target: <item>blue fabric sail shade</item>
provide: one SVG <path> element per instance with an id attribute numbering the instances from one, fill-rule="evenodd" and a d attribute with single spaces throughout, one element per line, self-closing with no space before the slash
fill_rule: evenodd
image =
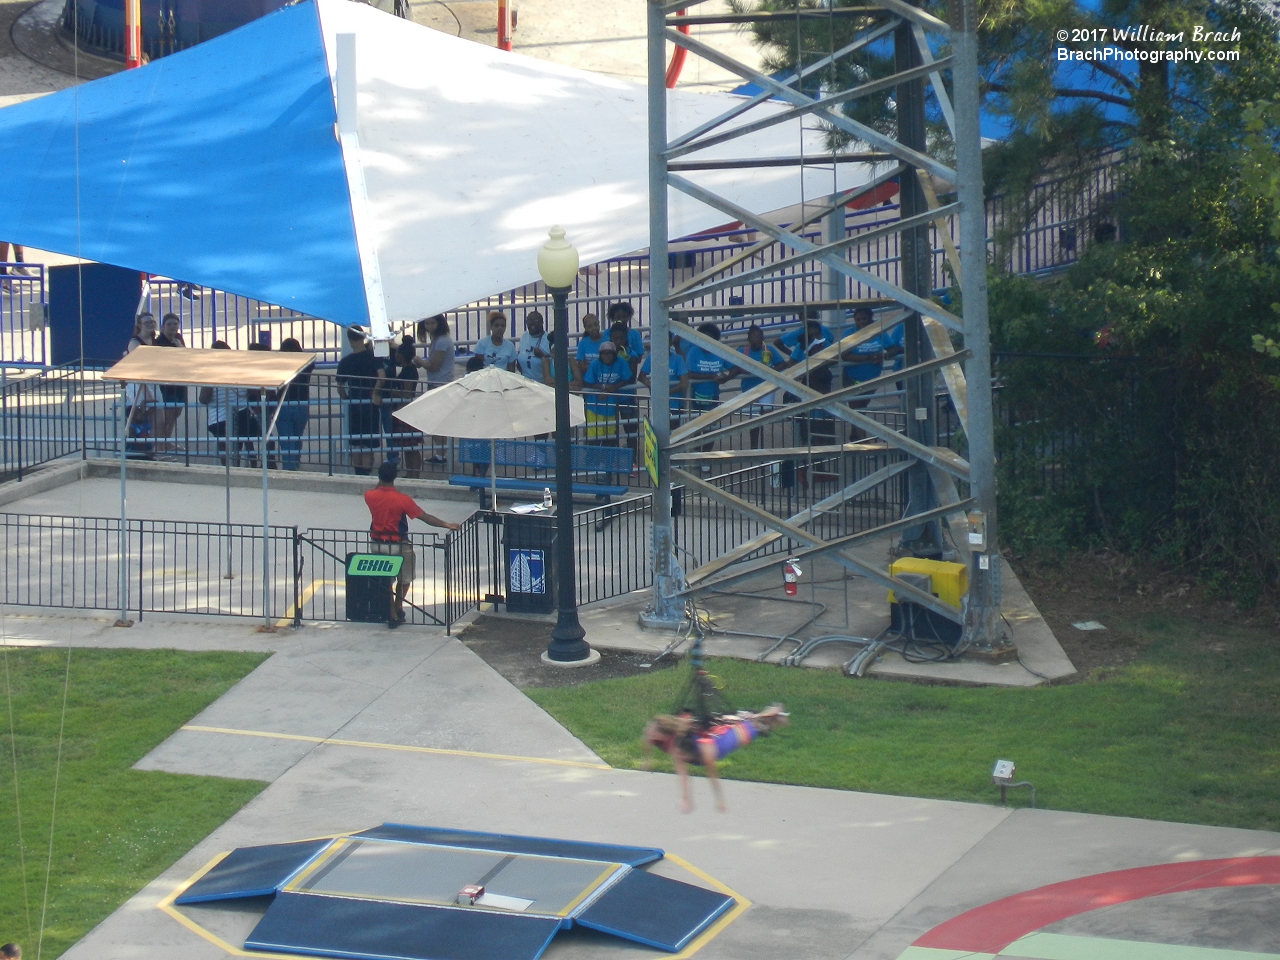
<path id="1" fill-rule="evenodd" d="M 198 905 L 217 900 L 271 896 L 271 904 L 245 942 L 245 949 L 374 960 L 537 960 L 558 932 L 577 925 L 673 953 L 685 947 L 734 904 L 734 897 L 639 870 L 638 866 L 664 857 L 660 849 L 396 824 L 387 824 L 339 838 L 241 848 L 232 852 L 175 899 L 177 906 Z"/>
<path id="2" fill-rule="evenodd" d="M 337 116 L 316 7 L 310 2 L 281 9 L 243 28 L 151 64 L 0 110 L 0 151 L 9 187 L 0 194 L 0 234 L 5 240 L 219 288 L 346 324 L 367 322 L 368 316 L 342 152 L 333 132 Z"/>

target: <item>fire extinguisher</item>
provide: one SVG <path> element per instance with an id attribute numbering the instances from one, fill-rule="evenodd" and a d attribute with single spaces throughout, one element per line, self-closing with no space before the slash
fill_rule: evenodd
<path id="1" fill-rule="evenodd" d="M 802 572 L 797 558 L 788 558 L 783 565 L 783 577 L 784 589 L 787 596 L 796 596 L 797 592 L 797 584 Z"/>

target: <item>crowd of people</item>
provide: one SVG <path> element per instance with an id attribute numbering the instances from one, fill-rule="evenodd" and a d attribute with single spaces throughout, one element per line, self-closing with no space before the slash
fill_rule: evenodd
<path id="1" fill-rule="evenodd" d="M 593 312 L 581 317 L 582 332 L 570 353 L 568 376 L 571 389 L 584 395 L 587 420 L 587 443 L 636 445 L 640 418 L 636 386 L 650 387 L 651 355 L 638 330 L 633 327 L 634 308 L 620 301 L 607 308 L 605 326 Z M 719 403 L 722 387 L 737 378 L 744 393 L 761 385 L 763 379 L 720 355 L 672 336 L 668 367 L 672 427 L 683 415 L 707 410 Z M 488 317 L 488 335 L 478 342 L 468 369 L 496 366 L 552 386 L 554 382 L 553 338 L 540 311 L 529 311 L 518 342 L 509 336 L 507 316 L 495 310 Z M 897 327 L 842 353 L 839 364 L 816 364 L 796 379 L 819 392 L 831 392 L 839 375 L 842 386 L 880 377 L 884 362 L 902 355 L 902 327 Z M 736 349 L 745 357 L 779 371 L 803 363 L 835 342 L 835 334 L 817 319 L 810 319 L 767 344 L 764 330 L 755 324 L 747 330 L 747 343 Z M 835 420 L 819 410 L 798 423 L 799 443 L 834 443 Z M 746 413 L 764 412 L 777 400 L 772 390 L 755 401 Z M 852 315 L 858 330 L 875 321 L 873 311 L 861 307 Z M 717 341 L 722 337 L 719 326 L 705 322 L 697 331 Z M 761 427 L 749 432 L 753 449 L 764 443 Z M 861 398 L 850 405 L 863 408 L 870 401 Z M 783 393 L 784 403 L 799 399 L 793 394 Z"/>
<path id="2" fill-rule="evenodd" d="M 424 463 L 444 463 L 444 438 L 428 438 L 395 418 L 394 413 L 425 391 L 450 382 L 465 371 L 496 367 L 548 385 L 555 385 L 554 336 L 540 311 L 528 311 L 518 340 L 509 335 L 507 314 L 495 310 L 487 316 L 487 331 L 462 364 L 449 320 L 443 314 L 423 319 L 384 357 L 377 356 L 373 343 L 359 326 L 349 327 L 334 381 L 344 409 L 343 445 L 356 475 L 370 475 L 384 448 L 399 465 L 402 477 L 419 478 Z M 567 375 L 571 389 L 584 396 L 588 444 L 631 446 L 639 457 L 640 407 L 635 390 L 651 387 L 652 356 L 639 330 L 634 327 L 634 308 L 619 301 L 606 310 L 606 325 L 592 312 L 581 317 L 581 334 L 569 351 Z M 226 387 L 201 387 L 195 398 L 205 409 L 207 435 L 215 439 L 219 459 L 230 458 L 231 464 L 259 466 L 264 412 L 277 426 L 268 444 L 268 466 L 299 470 L 312 399 L 313 361 L 285 389 L 266 391 Z M 723 355 L 672 335 L 668 366 L 671 422 L 712 409 L 720 400 L 722 387 L 738 378 L 743 393 L 760 387 L 764 379 Z M 129 455 L 150 458 L 177 451 L 172 435 L 191 397 L 183 385 L 131 385 L 127 394 Z M 819 363 L 795 377 L 798 382 L 820 392 L 879 377 L 887 359 L 901 365 L 902 327 L 896 327 L 842 353 L 839 363 Z M 812 317 L 768 343 L 763 328 L 753 324 L 735 353 L 777 371 L 802 364 L 836 342 L 834 333 Z M 186 347 L 177 314 L 165 313 L 158 326 L 152 314 L 139 314 L 125 353 L 143 346 Z M 836 421 L 828 412 L 815 411 L 797 419 L 798 443 L 818 445 L 836 442 Z M 749 416 L 773 408 L 779 390 L 763 391 L 745 411 Z M 874 322 L 873 311 L 860 307 L 852 316 L 858 330 Z M 697 332 L 719 342 L 722 333 L 715 323 L 703 323 Z M 278 347 L 281 352 L 303 352 L 299 341 L 289 337 Z M 749 431 L 752 449 L 764 444 L 763 429 Z M 795 394 L 782 391 L 782 403 L 799 400 Z M 866 398 L 849 401 L 854 408 L 866 407 Z M 249 350 L 270 350 L 267 344 L 252 343 Z M 217 340 L 213 349 L 231 349 L 225 341 Z"/>

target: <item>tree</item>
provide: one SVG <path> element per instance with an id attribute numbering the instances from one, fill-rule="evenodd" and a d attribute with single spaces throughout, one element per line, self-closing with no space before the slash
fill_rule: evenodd
<path id="1" fill-rule="evenodd" d="M 989 192 L 1021 193 L 1048 169 L 1070 170 L 1094 159 L 1100 151 L 1137 142 L 1157 144 L 1189 128 L 1231 99 L 1237 106 L 1269 95 L 1280 83 L 1275 22 L 1248 0 L 1103 0 L 1094 10 L 1077 0 L 980 0 L 979 42 L 982 59 L 984 112 L 1007 123 L 1008 136 L 984 155 Z M 768 70 L 781 71 L 812 64 L 873 22 L 871 18 L 823 18 L 826 0 L 730 0 L 735 11 L 806 12 L 804 19 L 753 24 L 752 29 Z M 836 67 L 817 72 L 807 80 L 807 90 L 841 89 L 894 72 L 889 40 L 866 47 Z M 848 115 L 889 134 L 896 130 L 895 105 L 891 91 L 844 105 Z M 1145 60 L 1059 60 L 1059 49 L 1071 56 L 1105 48 Z M 1188 50 L 1202 54 L 1201 59 L 1151 60 L 1152 53 L 1175 54 Z M 941 19 L 948 17 L 946 2 L 927 0 L 919 5 Z M 1238 51 L 1239 61 L 1209 60 L 1209 52 Z M 1198 30 L 1239 40 L 1196 40 Z M 862 6 L 862 0 L 829 0 L 835 7 Z M 942 129 L 936 103 L 931 121 L 935 135 Z M 1219 96 L 1205 96 L 1214 87 Z"/>
<path id="2" fill-rule="evenodd" d="M 1105 0 L 1093 11 L 1076 0 L 985 0 L 980 6 L 985 110 L 1008 120 L 1009 136 L 983 152 L 988 191 L 1005 193 L 1005 212 L 1029 209 L 1029 186 L 1052 170 L 1056 178 L 1086 170 L 1104 149 L 1121 155 L 1122 180 L 1104 215 L 1120 228 L 1116 240 L 1087 247 L 1079 262 L 1050 280 L 995 276 L 990 291 L 993 343 L 999 351 L 1027 354 L 1074 354 L 1070 361 L 1034 357 L 1000 362 L 1002 411 L 1000 495 L 1005 528 L 1015 545 L 1085 546 L 1100 541 L 1125 549 L 1143 549 L 1200 574 L 1247 603 L 1280 578 L 1280 284 L 1280 48 L 1276 22 L 1247 0 Z M 1073 39 L 1105 28 L 1108 44 L 1120 50 L 1238 50 L 1239 60 L 1126 61 L 1121 67 L 1085 60 L 1068 72 L 1051 56 L 1064 29 L 1067 50 L 1104 44 Z M 755 31 L 773 69 L 794 69 L 844 39 L 824 32 L 842 21 L 815 16 L 788 31 L 778 21 Z M 858 118 L 890 133 L 897 126 L 891 97 L 860 104 Z M 884 48 L 867 51 L 854 67 L 860 80 L 887 75 L 893 68 Z M 1142 25 L 1182 39 L 1147 41 L 1150 32 L 1117 39 L 1116 30 Z M 795 0 L 758 0 L 754 8 L 795 10 Z M 1237 38 L 1196 44 L 1195 29 Z"/>
<path id="3" fill-rule="evenodd" d="M 1280 133 L 1280 98 L 1248 105 L 1244 111 L 1245 131 L 1241 153 L 1242 179 L 1248 192 L 1268 207 L 1271 236 L 1280 241 Z M 1275 324 L 1276 337 L 1255 333 L 1252 338 L 1253 349 L 1272 358 L 1280 359 L 1280 321 Z M 1273 302 L 1270 310 L 1280 315 L 1280 302 Z"/>

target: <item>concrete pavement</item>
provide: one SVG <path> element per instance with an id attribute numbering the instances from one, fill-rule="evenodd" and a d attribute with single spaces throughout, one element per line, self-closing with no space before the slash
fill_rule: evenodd
<path id="1" fill-rule="evenodd" d="M 707 654 L 778 663 L 806 639 L 821 637 L 876 637 L 889 625 L 885 589 L 826 560 L 807 563 L 797 598 L 785 597 L 776 571 L 768 571 L 725 590 L 699 596 L 700 608 L 710 617 L 714 630 L 706 645 Z M 1003 567 L 1004 616 L 1019 651 L 1019 660 L 996 664 L 968 658 L 943 663 L 909 661 L 889 650 L 867 671 L 878 676 L 1006 686 L 1029 686 L 1074 675 L 1075 669 L 1007 563 Z M 183 467 L 175 463 L 133 463 L 128 466 L 127 504 L 129 518 L 222 522 L 228 515 L 223 469 L 204 465 Z M 119 516 L 118 466 L 106 460 L 50 466 L 0 491 L 0 504 L 5 512 L 33 515 L 108 517 Z M 369 516 L 361 495 L 373 483 L 369 478 L 270 471 L 269 518 L 272 525 L 363 530 Z M 648 590 L 583 607 L 580 615 L 593 643 L 600 648 L 658 654 L 672 642 L 672 633 L 640 629 L 637 616 L 649 601 Z M 461 521 L 475 511 L 472 493 L 436 480 L 404 481 L 397 486 L 417 499 L 424 509 L 445 521 Z M 262 516 L 261 473 L 245 468 L 231 471 L 230 518 L 233 523 L 260 524 Z M 608 536 L 578 538 L 578 568 L 607 578 L 620 550 Z M 829 642 L 803 662 L 809 667 L 839 667 L 860 649 L 845 642 Z M 891 537 L 861 543 L 851 551 L 867 563 L 884 569 L 890 559 Z M 646 527 L 635 527 L 633 536 L 647 536 Z M 423 583 L 416 588 L 420 599 L 429 587 Z M 643 559 L 642 546 L 628 552 Z"/>
<path id="2" fill-rule="evenodd" d="M 390 821 L 663 847 L 673 857 L 659 868 L 678 879 L 727 885 L 748 907 L 699 949 L 701 957 L 738 960 L 843 958 L 943 960 L 974 954 L 911 946 L 932 928 L 969 909 L 1042 886 L 1110 871 L 1221 858 L 1280 857 L 1280 840 L 1270 833 L 743 782 L 726 783 L 729 813 L 714 812 L 705 782 L 694 783 L 695 813 L 679 815 L 674 776 L 611 769 L 454 638 L 345 624 L 262 636 L 240 625 L 149 620 L 130 630 L 111 629 L 105 621 L 8 616 L 2 625 L 8 641 L 54 645 L 276 650 L 271 658 L 139 763 L 140 768 L 270 780 L 261 794 L 65 954 L 70 959 L 219 958 L 256 923 L 256 908 L 183 908 L 182 916 L 205 936 L 156 906 L 218 854 L 240 846 L 340 833 Z M 1022 955 L 1053 959 L 1063 943 L 1072 960 L 1102 960 L 1117 940 L 1205 948 L 1175 960 L 1227 960 L 1208 948 L 1280 953 L 1269 918 L 1280 914 L 1280 869 L 1274 882 L 1179 892 L 1176 899 L 1148 898 L 1058 919 Z M 547 955 L 551 960 L 660 954 L 579 933 L 557 939 Z"/>

